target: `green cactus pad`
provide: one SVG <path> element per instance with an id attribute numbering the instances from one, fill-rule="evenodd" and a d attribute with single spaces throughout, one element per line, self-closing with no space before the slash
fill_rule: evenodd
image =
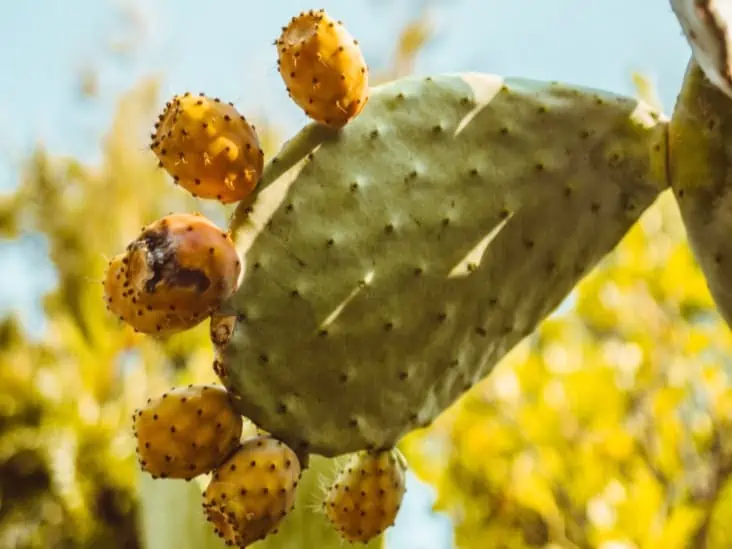
<path id="1" fill-rule="evenodd" d="M 376 88 L 361 114 L 340 131 L 308 125 L 268 165 L 252 200 L 239 206 L 231 228 L 246 265 L 241 287 L 225 308 L 239 318 L 228 346 L 220 351 L 225 381 L 241 413 L 297 450 L 331 456 L 361 449 L 392 447 L 406 432 L 428 423 L 480 379 L 567 296 L 576 283 L 614 246 L 666 185 L 665 122 L 648 106 L 630 98 L 557 84 L 476 74 L 405 78 Z"/>
<path id="2" fill-rule="evenodd" d="M 726 322 L 732 327 L 732 243 L 730 239 L 732 230 L 732 100 L 707 78 L 696 61 L 690 60 L 669 128 L 669 139 L 671 183 L 682 217 L 692 249 L 706 278 L 710 292 Z"/>
<path id="3" fill-rule="evenodd" d="M 732 4 L 727 0 L 670 0 L 671 7 L 691 48 L 694 57 L 707 78 L 728 96 L 732 97 L 732 31 Z"/>

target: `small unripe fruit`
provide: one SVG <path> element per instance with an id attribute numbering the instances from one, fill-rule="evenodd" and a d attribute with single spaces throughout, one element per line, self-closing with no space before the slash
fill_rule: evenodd
<path id="1" fill-rule="evenodd" d="M 217 384 L 176 388 L 154 399 L 150 399 L 146 405 L 135 411 L 133 419 L 138 458 L 141 468 L 155 477 L 166 478 L 190 479 L 213 470 L 224 462 L 239 445 L 243 427 L 242 417 L 234 410 L 228 392 Z"/>
<path id="2" fill-rule="evenodd" d="M 369 97 L 368 68 L 357 41 L 349 33 L 342 24 L 330 18 L 324 10 L 302 12 L 291 20 L 276 42 L 279 69 L 292 99 L 310 117 L 319 123 L 336 128 L 341 127 L 361 112 Z"/>
<path id="3" fill-rule="evenodd" d="M 217 534 L 229 545 L 245 547 L 275 532 L 280 523 L 294 505 L 296 487 L 300 477 L 301 469 L 297 456 L 287 445 L 268 436 L 258 436 L 248 440 L 223 464 L 214 472 L 213 477 L 204 494 L 204 512 L 208 520 L 212 523 Z"/>
<path id="4" fill-rule="evenodd" d="M 353 542 L 367 542 L 377 536 L 394 523 L 406 489 L 405 485 L 406 464 L 403 458 L 396 449 L 378 452 L 362 451 L 353 455 L 343 468 L 328 491 L 323 503 L 324 510 L 328 518 L 344 539 Z"/>
<path id="5" fill-rule="evenodd" d="M 240 201 L 252 192 L 259 180 L 263 167 L 263 154 L 255 129 L 232 105 L 201 95 L 196 96 L 189 93 L 176 96 L 167 103 L 153 134 L 151 148 L 162 166 L 175 180 L 182 187 L 195 196 L 207 199 L 216 199 L 225 204 Z"/>
<path id="6" fill-rule="evenodd" d="M 139 332 L 155 334 L 162 336 L 192 328 L 209 316 L 237 287 L 242 268 L 239 256 L 229 235 L 201 215 L 180 213 L 166 216 L 144 228 L 139 237 L 129 244 L 125 253 L 113 259 L 106 274 L 104 288 L 109 309 Z"/>

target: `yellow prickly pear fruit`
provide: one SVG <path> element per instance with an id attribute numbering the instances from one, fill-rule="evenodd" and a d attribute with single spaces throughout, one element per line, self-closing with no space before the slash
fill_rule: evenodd
<path id="1" fill-rule="evenodd" d="M 176 388 L 154 399 L 148 400 L 147 404 L 135 411 L 133 418 L 134 431 L 137 442 L 137 453 L 140 466 L 154 477 L 167 478 L 190 479 L 213 470 L 224 462 L 239 445 L 243 427 L 242 417 L 232 407 L 228 392 L 219 385 L 192 386 Z"/>
<path id="2" fill-rule="evenodd" d="M 196 214 L 179 213 L 166 216 L 144 228 L 138 238 L 128 245 L 126 252 L 114 258 L 107 271 L 104 286 L 108 308 L 137 331 L 156 334 L 162 336 L 192 328 L 210 315 L 237 288 L 242 268 L 240 258 L 229 235 L 203 216 Z"/>
<path id="3" fill-rule="evenodd" d="M 203 508 L 208 521 L 212 523 L 217 534 L 229 545 L 234 545 L 242 548 L 275 532 L 281 521 L 294 506 L 295 492 L 301 473 L 301 468 L 297 455 L 285 444 L 268 436 L 258 436 L 245 441 L 233 455 L 214 472 L 213 477 L 204 494 Z"/>
<path id="4" fill-rule="evenodd" d="M 207 199 L 216 199 L 225 204 L 239 201 L 249 195 L 259 180 L 263 167 L 263 153 L 254 127 L 229 103 L 224 103 L 217 99 L 211 99 L 202 94 L 197 96 L 188 93 L 174 97 L 169 101 L 155 126 L 151 146 L 161 165 L 179 185 L 195 196 Z"/>
<path id="5" fill-rule="evenodd" d="M 323 9 L 301 13 L 292 19 L 282 32 L 276 43 L 278 51 L 278 66 L 291 98 L 311 118 L 319 123 L 336 128 L 342 127 L 359 113 L 367 102 L 369 93 L 368 78 L 368 68 L 357 41 L 349 33 L 341 23 L 333 20 Z"/>
<path id="6" fill-rule="evenodd" d="M 323 504 L 324 511 L 331 522 L 344 539 L 353 542 L 368 542 L 394 523 L 405 492 L 406 461 L 396 449 L 381 451 L 362 451 L 353 455 L 343 468 L 326 494 Z"/>

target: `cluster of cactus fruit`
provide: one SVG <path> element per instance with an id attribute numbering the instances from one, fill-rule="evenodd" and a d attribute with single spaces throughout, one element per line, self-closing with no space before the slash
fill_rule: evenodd
<path id="1" fill-rule="evenodd" d="M 607 255 L 663 190 L 674 190 L 694 249 L 722 314 L 732 319 L 732 294 L 727 285 L 732 259 L 725 229 L 731 225 L 726 170 L 729 158 L 724 119 L 731 111 L 728 18 L 719 1 L 671 0 L 693 50 L 682 93 L 671 119 L 641 100 L 577 86 L 472 73 L 407 78 L 370 88 L 367 67 L 356 40 L 322 9 L 294 16 L 276 41 L 279 70 L 292 100 L 313 120 L 265 166 L 255 129 L 230 103 L 186 93 L 169 101 L 155 126 L 151 147 L 160 164 L 180 187 L 200 198 L 239 204 L 227 232 L 197 214 L 173 213 L 145 227 L 139 237 L 110 262 L 104 285 L 107 308 L 135 330 L 161 338 L 210 320 L 215 372 L 223 384 L 173 389 L 137 410 L 133 417 L 140 467 L 155 477 L 188 479 L 212 473 L 203 497 L 204 514 L 227 544 L 244 547 L 273 533 L 294 504 L 295 489 L 311 455 L 351 456 L 322 498 L 323 513 L 346 541 L 366 543 L 394 523 L 405 491 L 406 462 L 395 446 L 407 432 L 425 426 L 492 370 L 500 359 L 547 316 L 598 261 Z M 256 424 L 257 432 L 244 432 L 242 416 Z"/>

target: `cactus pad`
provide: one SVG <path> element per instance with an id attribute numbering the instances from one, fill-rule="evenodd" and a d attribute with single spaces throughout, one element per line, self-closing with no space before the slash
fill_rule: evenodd
<path id="1" fill-rule="evenodd" d="M 671 0 L 671 6 L 691 47 L 695 60 L 710 81 L 732 99 L 732 4 L 727 0 Z"/>
<path id="2" fill-rule="evenodd" d="M 195 196 L 207 199 L 216 199 L 223 203 L 237 202 L 247 196 L 257 184 L 263 168 L 263 154 L 254 128 L 232 105 L 204 96 L 187 93 L 175 97 L 167 103 L 153 133 L 151 147 L 161 165 L 179 185 Z"/>
<path id="3" fill-rule="evenodd" d="M 220 385 L 201 385 L 174 389 L 154 399 L 149 399 L 146 405 L 135 411 L 133 418 L 138 458 L 141 468 L 150 473 L 152 477 L 190 479 L 213 470 L 224 462 L 237 447 L 242 433 L 243 423 L 241 416 L 233 409 L 229 395 Z"/>
<path id="4" fill-rule="evenodd" d="M 732 112 L 732 99 L 706 78 L 700 66 L 693 59 L 688 66 L 682 90 L 678 98 L 669 129 L 669 139 L 671 182 L 692 249 L 705 276 L 711 294 L 722 316 L 732 327 L 732 247 L 729 236 L 732 232 L 732 182 L 730 168 L 732 164 L 732 127 L 729 122 Z"/>
<path id="5" fill-rule="evenodd" d="M 582 277 L 611 250 L 666 185 L 665 122 L 649 106 L 630 98 L 557 84 L 476 74 L 408 77 L 373 89 L 363 112 L 339 131 L 311 124 L 294 137 L 266 167 L 258 190 L 239 206 L 231 228 L 246 267 L 241 286 L 221 311 L 239 316 L 228 344 L 221 352 L 221 369 L 240 413 L 296 450 L 331 456 L 364 449 L 390 449 L 407 431 L 426 425 L 494 367 L 497 362 L 559 304 Z"/>
<path id="6" fill-rule="evenodd" d="M 275 532 L 278 525 L 294 505 L 296 488 L 301 474 L 300 464 L 294 452 L 283 443 L 266 436 L 258 436 L 245 441 L 231 457 L 214 472 L 213 477 L 204 493 L 203 507 L 206 517 L 213 525 L 217 534 L 228 543 L 242 548 Z"/>
<path id="7" fill-rule="evenodd" d="M 323 502 L 324 512 L 334 526 L 348 542 L 368 542 L 394 523 L 406 489 L 406 462 L 396 449 L 386 451 L 376 452 L 359 451 L 349 459 L 329 489 Z"/>
<path id="8" fill-rule="evenodd" d="M 332 19 L 323 9 L 301 13 L 290 21 L 276 42 L 279 71 L 294 102 L 304 110 L 307 115 L 317 122 L 333 127 L 341 127 L 360 112 L 368 100 L 368 68 L 357 41 L 352 37 L 341 23 Z"/>
<path id="9" fill-rule="evenodd" d="M 138 331 L 162 336 L 191 328 L 204 320 L 235 290 L 242 269 L 240 260 L 230 236 L 201 215 L 179 213 L 164 217 L 144 228 L 141 233 L 127 248 L 125 253 L 114 258 L 110 263 L 104 282 L 107 305 L 110 310 Z"/>

